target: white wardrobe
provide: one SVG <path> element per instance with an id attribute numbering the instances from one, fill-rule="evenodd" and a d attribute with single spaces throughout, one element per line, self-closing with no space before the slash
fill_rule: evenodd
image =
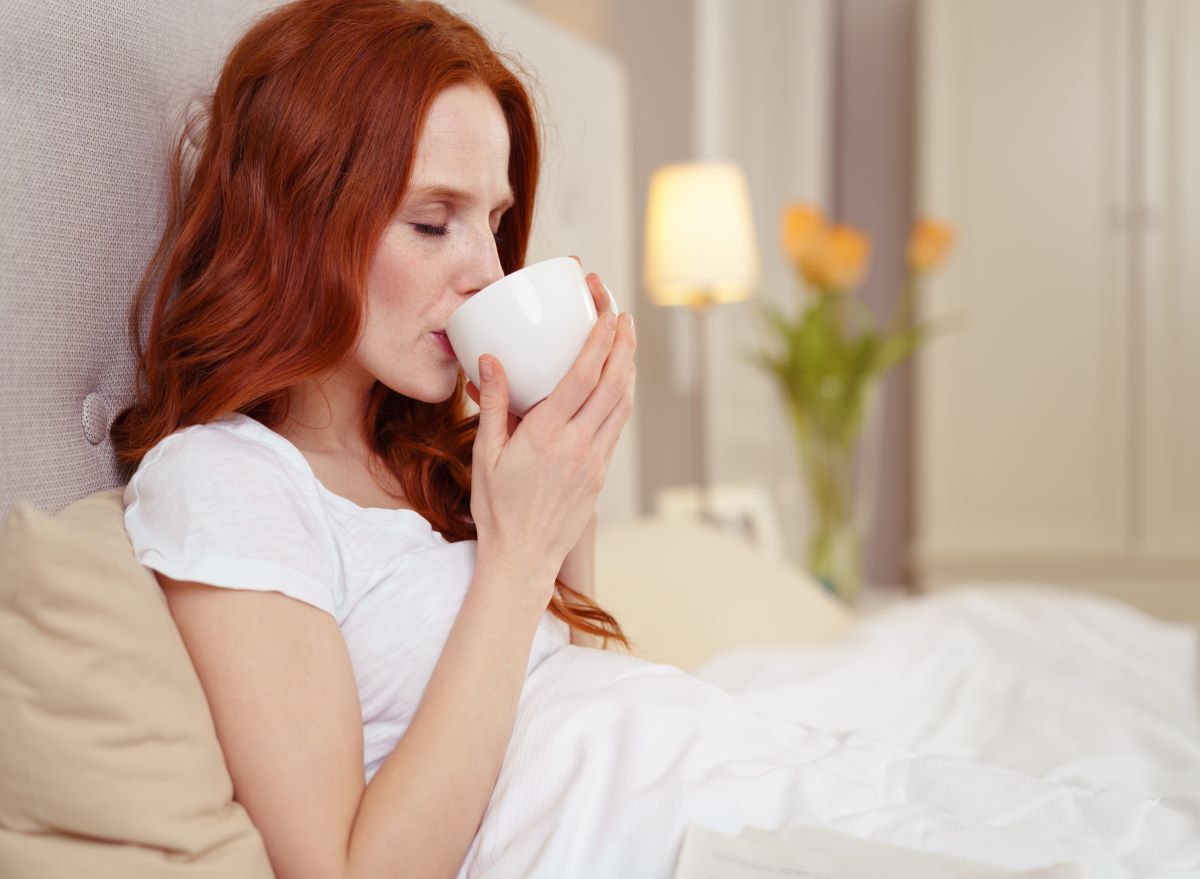
<path id="1" fill-rule="evenodd" d="M 926 590 L 979 580 L 1053 582 L 1116 595 L 1163 617 L 1200 620 L 1200 0 L 921 0 L 918 15 L 918 210 L 951 222 L 959 233 L 955 253 L 925 290 L 922 315 L 954 322 L 916 360 L 916 531 L 912 562 L 916 579 Z"/>

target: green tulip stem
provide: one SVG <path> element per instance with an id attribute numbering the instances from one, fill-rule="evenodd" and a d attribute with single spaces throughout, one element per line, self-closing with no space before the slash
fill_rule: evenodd
<path id="1" fill-rule="evenodd" d="M 808 486 L 814 521 L 810 527 L 807 551 L 807 562 L 809 569 L 831 593 L 848 602 L 853 602 L 861 588 L 861 543 L 853 517 L 854 497 L 853 473 L 856 444 L 854 436 L 842 441 L 817 429 L 805 411 L 793 405 L 792 416 L 802 464 Z"/>

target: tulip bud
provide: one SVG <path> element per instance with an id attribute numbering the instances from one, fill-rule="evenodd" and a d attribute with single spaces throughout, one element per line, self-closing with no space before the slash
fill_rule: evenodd
<path id="1" fill-rule="evenodd" d="M 917 272 L 929 272 L 938 266 L 944 259 L 952 245 L 954 238 L 954 232 L 949 226 L 930 219 L 922 219 L 914 227 L 910 237 L 907 252 L 907 258 L 910 268 Z"/>
<path id="2" fill-rule="evenodd" d="M 823 277 L 821 267 L 828 231 L 825 219 L 819 209 L 797 202 L 786 206 L 781 214 L 780 233 L 783 250 L 793 265 L 802 275 L 806 283 L 816 287 L 820 287 Z"/>
<path id="3" fill-rule="evenodd" d="M 829 235 L 823 261 L 823 277 L 824 285 L 839 293 L 855 288 L 861 281 L 865 273 L 869 259 L 870 247 L 868 239 L 858 231 L 849 226 L 838 226 L 833 229 Z"/>

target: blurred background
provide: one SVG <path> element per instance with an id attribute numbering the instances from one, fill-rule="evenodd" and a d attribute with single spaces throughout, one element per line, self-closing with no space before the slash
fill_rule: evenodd
<path id="1" fill-rule="evenodd" d="M 688 514 L 702 464 L 717 512 L 765 548 L 803 567 L 811 518 L 792 425 L 775 382 L 738 353 L 765 340 L 752 315 L 755 301 L 797 306 L 803 293 L 779 240 L 780 213 L 790 202 L 808 203 L 868 236 L 871 256 L 856 295 L 883 322 L 902 292 L 907 235 L 918 217 L 936 217 L 956 231 L 954 250 L 918 294 L 921 315 L 956 315 L 958 324 L 885 375 L 877 413 L 864 429 L 858 465 L 866 601 L 983 579 L 1049 582 L 1117 595 L 1162 616 L 1200 619 L 1200 384 L 1200 249 L 1188 245 L 1200 239 L 1200 3 L 1178 0 L 519 0 L 518 5 L 610 54 L 622 70 L 629 104 L 630 236 L 639 342 L 636 507 L 641 514 Z M 697 331 L 687 309 L 656 306 L 643 288 L 645 213 L 651 177 L 663 165 L 699 159 L 734 161 L 747 180 L 762 271 L 751 300 L 715 306 L 707 317 L 704 366 L 696 366 Z M 703 400 L 703 445 L 694 442 L 697 379 Z"/>
<path id="2" fill-rule="evenodd" d="M 1166 618 L 1200 619 L 1200 224 L 1200 0 L 449 0 L 525 70 L 544 129 L 544 160 L 529 260 L 572 254 L 603 277 L 639 327 L 637 408 L 617 447 L 598 507 L 602 524 L 704 517 L 791 572 L 807 572 L 834 592 L 869 607 L 915 593 L 980 582 L 1055 584 L 1115 596 Z M 106 429 L 129 396 L 132 378 L 122 322 L 91 317 L 122 312 L 157 238 L 159 218 L 141 206 L 164 203 L 158 165 L 119 163 L 164 144 L 187 103 L 203 92 L 245 22 L 279 0 L 186 4 L 169 23 L 187 53 L 124 38 L 141 13 L 111 3 L 85 32 L 48 18 L 13 18 L 16 44 L 33 47 L 10 63 L 14 116 L 5 175 L 17 206 L 4 237 L 5 418 L 0 426 L 0 517 L 15 497 L 55 510 L 84 492 L 117 484 Z M 806 411 L 854 412 L 847 373 L 821 333 L 792 332 L 790 359 L 775 374 L 753 358 L 776 346 L 763 310 L 810 315 L 814 302 L 861 309 L 878 327 L 911 304 L 917 322 L 942 330 L 882 371 L 838 441 L 855 456 L 846 476 L 836 448 L 814 444 L 794 401 L 804 389 Z M 846 235 L 823 271 L 843 289 L 815 295 L 802 254 L 816 215 Z M 918 222 L 936 222 L 953 237 L 934 266 L 913 282 L 911 240 Z M 815 547 L 811 539 L 834 506 L 849 507 L 852 525 Z M 87 326 L 56 348 L 39 335 L 65 315 Z M 84 209 L 101 218 L 87 235 L 76 232 Z M 702 178 L 674 172 L 697 162 L 715 173 Z M 87 368 L 61 370 L 66 350 Z"/>

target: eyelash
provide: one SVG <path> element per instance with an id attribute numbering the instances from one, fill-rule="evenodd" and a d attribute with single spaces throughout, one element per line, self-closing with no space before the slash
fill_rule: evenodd
<path id="1" fill-rule="evenodd" d="M 448 225 L 439 225 L 419 224 L 413 224 L 418 233 L 431 237 L 441 237 L 447 235 L 449 231 Z M 498 242 L 503 240 L 503 234 L 498 231 L 493 234 L 494 239 Z"/>

